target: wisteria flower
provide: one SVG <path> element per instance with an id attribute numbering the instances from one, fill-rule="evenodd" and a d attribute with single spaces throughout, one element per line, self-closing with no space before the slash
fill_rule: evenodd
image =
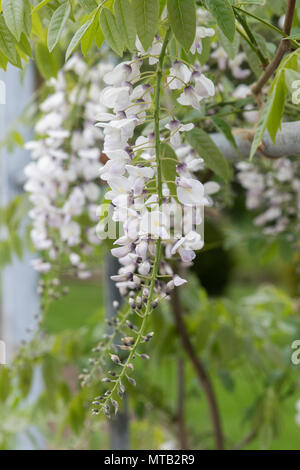
<path id="1" fill-rule="evenodd" d="M 181 177 L 183 178 L 178 178 L 176 183 L 177 185 L 177 195 L 178 199 L 183 205 L 190 206 L 204 205 L 207 204 L 207 199 L 204 194 L 204 185 L 199 181 L 191 178 L 187 178 Z"/>

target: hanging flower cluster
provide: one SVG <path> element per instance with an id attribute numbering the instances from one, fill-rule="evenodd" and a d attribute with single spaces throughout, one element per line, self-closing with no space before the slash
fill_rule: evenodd
<path id="1" fill-rule="evenodd" d="M 108 157 L 107 163 L 100 170 L 100 178 L 108 183 L 109 189 L 105 197 L 113 209 L 112 219 L 120 225 L 123 234 L 114 242 L 115 247 L 110 252 L 119 259 L 120 271 L 112 277 L 123 296 L 129 295 L 129 310 L 114 320 L 115 331 L 105 344 L 101 344 L 94 350 L 101 356 L 91 361 L 98 369 L 104 352 L 109 352 L 111 360 L 121 372 L 111 370 L 108 377 L 103 377 L 104 382 L 114 384 L 103 396 L 94 399 L 94 414 L 98 413 L 100 407 L 109 415 L 111 406 L 117 410 L 116 394 L 122 397 L 125 390 L 123 383 L 124 378 L 134 385 L 134 379 L 128 375 L 133 368 L 132 360 L 137 356 L 147 359 L 148 355 L 137 353 L 137 345 L 150 340 L 153 333 L 145 333 L 147 317 L 163 298 L 167 298 L 175 287 L 187 282 L 172 270 L 175 259 L 189 266 L 196 255 L 195 251 L 201 249 L 204 243 L 201 230 L 197 230 L 203 223 L 203 207 L 212 204 L 210 196 L 219 190 L 219 185 L 212 181 L 202 184 L 195 174 L 204 167 L 203 161 L 185 140 L 185 133 L 193 129 L 194 125 L 180 122 L 174 114 L 174 105 L 164 105 L 174 99 L 181 105 L 199 109 L 201 101 L 214 96 L 215 90 L 213 82 L 201 72 L 199 65 L 190 66 L 177 59 L 168 56 L 168 32 L 164 41 L 157 35 L 149 51 L 144 51 L 138 40 L 136 45 L 138 53 L 132 60 L 121 63 L 103 77 L 107 87 L 102 90 L 100 104 L 109 111 L 98 114 L 99 121 L 96 126 L 102 128 L 104 133 L 103 153 Z M 205 34 L 212 35 L 211 30 L 202 28 L 191 51 L 198 47 Z M 106 222 L 101 221 L 98 227 L 99 236 L 109 235 Z M 121 345 L 113 344 L 117 334 L 122 332 Z M 128 319 L 129 314 L 135 314 L 138 327 Z M 87 383 L 91 374 L 82 374 L 82 384 Z M 117 350 L 128 351 L 126 358 L 121 358 Z M 156 67 L 150 70 L 144 66 L 147 60 Z M 162 87 L 166 98 L 162 103 Z M 167 60 L 169 66 L 163 67 Z"/>
<path id="2" fill-rule="evenodd" d="M 183 134 L 195 126 L 191 124 L 183 124 L 173 116 L 171 110 L 166 110 L 167 121 L 158 138 L 162 145 L 167 144 L 173 149 L 177 164 L 177 177 L 173 185 L 162 179 L 158 189 L 158 168 L 157 153 L 154 129 L 146 135 L 134 136 L 136 128 L 145 124 L 148 120 L 153 121 L 153 103 L 154 89 L 151 79 L 156 72 L 141 72 L 144 59 L 149 58 L 149 64 L 157 64 L 162 46 L 162 40 L 157 36 L 151 48 L 146 54 L 138 42 L 137 47 L 140 54 L 132 60 L 117 65 L 114 70 L 104 75 L 104 82 L 108 85 L 101 93 L 101 103 L 104 107 L 111 108 L 112 113 L 102 113 L 98 116 L 100 121 L 95 125 L 104 129 L 104 144 L 103 151 L 108 158 L 107 163 L 100 169 L 100 177 L 108 183 L 110 189 L 106 194 L 106 200 L 111 200 L 114 208 L 113 219 L 122 224 L 125 233 L 114 243 L 120 247 L 113 248 L 112 254 L 117 257 L 122 265 L 118 274 L 114 278 L 123 295 L 141 285 L 141 279 L 135 273 L 146 276 L 150 273 L 157 239 L 162 238 L 167 259 L 179 252 L 183 262 L 191 262 L 195 256 L 194 251 L 204 246 L 200 234 L 190 231 L 175 241 L 170 232 L 169 213 L 184 213 L 183 207 L 194 208 L 195 226 L 202 223 L 201 209 L 210 203 L 209 194 L 216 192 L 219 188 L 217 184 L 211 182 L 204 185 L 195 177 L 195 173 L 203 168 L 203 160 L 199 158 L 191 146 L 183 141 Z M 199 71 L 199 65 L 191 68 L 176 59 L 166 74 L 166 89 L 170 91 L 179 90 L 177 101 L 181 104 L 199 109 L 202 100 L 214 95 L 214 86 L 211 80 Z M 160 270 L 162 275 L 172 275 L 172 269 L 164 263 Z M 164 150 L 160 158 L 163 160 L 169 158 Z"/>
<path id="3" fill-rule="evenodd" d="M 52 78 L 47 85 L 52 91 L 39 107 L 40 115 L 35 127 L 36 140 L 27 143 L 25 147 L 31 151 L 32 160 L 25 170 L 27 180 L 25 188 L 29 193 L 33 207 L 30 212 L 32 223 L 31 238 L 36 249 L 41 253 L 41 257 L 33 261 L 34 268 L 43 274 L 50 271 L 61 253 L 67 257 L 76 274 L 81 278 L 86 278 L 90 274 L 84 259 L 100 241 L 96 234 L 97 210 L 100 194 L 98 173 L 101 166 L 99 149 L 102 138 L 101 130 L 94 128 L 95 114 L 106 110 L 99 102 L 99 98 L 102 85 L 102 78 L 113 67 L 105 62 L 90 68 L 79 56 L 73 56 L 59 73 L 56 79 Z"/>
<path id="4" fill-rule="evenodd" d="M 263 228 L 263 233 L 267 235 L 274 236 L 281 234 L 286 234 L 290 241 L 296 240 L 300 225 L 300 177 L 299 166 L 296 161 L 288 158 L 283 158 L 272 161 L 252 163 L 246 162 L 241 162 L 237 164 L 238 171 L 237 176 L 238 180 L 246 191 L 246 205 L 248 209 L 261 212 L 254 220 L 254 224 Z"/>

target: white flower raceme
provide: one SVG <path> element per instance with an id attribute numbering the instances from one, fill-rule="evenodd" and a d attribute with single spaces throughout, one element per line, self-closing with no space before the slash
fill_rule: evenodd
<path id="1" fill-rule="evenodd" d="M 104 199 L 112 201 L 112 219 L 121 224 L 124 235 L 114 242 L 119 246 L 112 249 L 112 254 L 119 259 L 121 266 L 118 273 L 113 277 L 123 296 L 139 289 L 141 284 L 140 276 L 150 275 L 155 249 L 156 240 L 160 238 L 166 253 L 171 256 L 178 256 L 185 263 L 190 263 L 195 256 L 195 251 L 203 247 L 203 239 L 192 227 L 203 224 L 203 207 L 212 203 L 210 196 L 219 189 L 218 183 L 211 182 L 203 185 L 193 174 L 203 168 L 203 161 L 188 144 L 183 142 L 185 133 L 193 129 L 193 123 L 182 124 L 177 118 L 169 120 L 165 127 L 169 134 L 166 140 L 176 153 L 178 159 L 176 184 L 171 188 L 177 188 L 175 194 L 170 191 L 169 181 L 162 184 L 163 206 L 159 206 L 156 186 L 157 168 L 154 133 L 150 131 L 147 135 L 140 135 L 135 139 L 136 128 L 143 123 L 150 112 L 153 98 L 153 83 L 139 83 L 138 73 L 143 63 L 143 55 L 149 57 L 150 64 L 156 63 L 162 46 L 160 38 L 156 37 L 149 51 L 145 51 L 137 40 L 138 57 L 117 66 L 103 78 L 108 85 L 102 92 L 100 98 L 100 105 L 108 109 L 98 115 L 100 121 L 95 125 L 103 129 L 103 151 L 109 160 L 100 170 L 100 177 L 110 186 Z M 201 101 L 214 95 L 215 89 L 211 80 L 201 73 L 198 64 L 190 68 L 179 61 L 174 61 L 167 76 L 168 90 L 180 90 L 179 103 L 192 106 L 198 109 Z M 182 222 L 188 230 L 179 240 L 172 235 L 175 228 L 172 217 L 179 214 L 185 210 Z M 159 270 L 161 275 L 172 276 L 172 269 L 162 257 Z M 198 30 L 198 39 L 212 35 L 212 30 L 203 28 Z M 184 282 L 177 279 L 173 281 L 174 286 Z M 160 283 L 160 291 L 164 291 L 166 284 Z M 103 233 L 102 222 L 99 227 L 99 232 Z"/>
<path id="2" fill-rule="evenodd" d="M 85 278 L 90 274 L 85 266 L 79 262 L 83 254 L 89 252 L 90 248 L 98 244 L 100 239 L 95 235 L 96 205 L 100 197 L 100 190 L 98 182 L 98 175 L 101 165 L 99 161 L 100 155 L 99 145 L 102 139 L 101 130 L 93 127 L 94 115 L 105 115 L 107 109 L 103 104 L 99 105 L 99 97 L 101 93 L 101 78 L 110 79 L 111 66 L 103 63 L 90 69 L 86 65 L 76 54 L 70 59 L 59 73 L 57 79 L 51 79 L 48 84 L 54 90 L 40 106 L 41 116 L 36 125 L 37 140 L 27 143 L 26 147 L 32 152 L 32 162 L 25 168 L 26 179 L 25 189 L 29 192 L 33 208 L 30 212 L 33 227 L 31 233 L 33 244 L 44 258 L 34 264 L 34 268 L 41 272 L 50 271 L 60 252 L 64 255 L 69 254 L 71 265 L 80 278 Z M 74 93 L 77 97 L 76 106 L 80 102 L 82 107 L 83 125 L 76 121 L 71 129 L 64 127 L 72 115 L 75 100 Z M 124 77 L 132 76 L 136 73 L 134 66 L 125 68 Z M 87 215 L 86 227 L 81 227 L 77 219 L 83 215 Z M 121 132 L 128 132 L 128 126 L 122 126 Z M 78 79 L 69 81 L 69 74 Z M 120 166 L 118 162 L 118 174 L 120 174 Z"/>
<path id="3" fill-rule="evenodd" d="M 122 295 L 127 296 L 130 309 L 142 316 L 147 315 L 177 286 L 184 285 L 187 281 L 173 272 L 171 257 L 188 266 L 203 246 L 202 230 L 204 206 L 212 204 L 211 196 L 219 189 L 217 183 L 209 182 L 204 185 L 200 182 L 198 172 L 205 168 L 203 161 L 186 141 L 185 133 L 193 129 L 193 123 L 180 122 L 176 115 L 178 106 L 172 106 L 172 100 L 199 110 L 201 101 L 211 98 L 215 92 L 214 83 L 202 73 L 199 63 L 188 66 L 177 60 L 167 70 L 159 54 L 171 51 L 164 49 L 161 37 L 157 36 L 147 52 L 137 40 L 137 55 L 114 68 L 104 63 L 89 68 L 82 60 L 75 56 L 71 58 L 56 79 L 52 79 L 49 85 L 53 87 L 53 95 L 42 104 L 44 111 L 36 126 L 37 140 L 29 144 L 33 159 L 26 171 L 28 179 L 26 185 L 33 207 L 30 213 L 33 221 L 32 238 L 37 249 L 41 251 L 41 258 L 35 261 L 35 268 L 47 274 L 59 261 L 62 254 L 81 280 L 89 276 L 88 256 L 94 254 L 101 237 L 110 234 L 106 229 L 106 222 L 112 225 L 114 245 L 110 253 L 118 259 L 121 268 L 111 277 Z M 97 202 L 100 197 L 100 179 L 108 185 L 104 200 L 108 217 L 103 216 L 103 208 L 97 210 Z M 202 27 L 197 29 L 197 37 L 192 49 L 200 51 L 202 38 L 213 35 L 213 31 Z M 164 89 L 169 96 L 163 106 L 156 110 L 158 93 Z M 155 70 L 158 60 L 164 82 L 158 87 L 155 80 L 161 77 Z M 80 120 L 73 111 L 75 105 L 81 107 Z M 100 221 L 96 228 L 97 214 L 101 214 Z M 118 356 L 112 355 L 116 365 Z M 146 59 L 150 63 L 145 70 Z M 162 160 L 171 161 L 170 166 Z"/>
<path id="4" fill-rule="evenodd" d="M 254 224 L 263 227 L 263 232 L 267 235 L 274 236 L 282 233 L 287 238 L 289 242 L 295 242 L 297 238 L 296 235 L 300 228 L 300 173 L 296 162 L 286 158 L 282 158 L 271 162 L 268 167 L 258 162 L 256 164 L 247 162 L 241 162 L 236 165 L 238 170 L 237 177 L 238 180 L 246 191 L 246 205 L 248 209 L 259 211 L 259 215 L 255 216 Z"/>

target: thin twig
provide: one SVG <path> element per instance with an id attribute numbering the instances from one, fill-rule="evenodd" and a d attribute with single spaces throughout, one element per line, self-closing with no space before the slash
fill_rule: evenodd
<path id="1" fill-rule="evenodd" d="M 217 450 L 224 450 L 224 439 L 219 411 L 213 386 L 209 377 L 201 361 L 198 357 L 190 340 L 182 315 L 179 294 L 177 288 L 172 291 L 171 297 L 172 311 L 179 335 L 184 349 L 194 367 L 196 373 L 207 399 L 214 431 L 214 434 Z"/>
<path id="2" fill-rule="evenodd" d="M 238 443 L 231 449 L 234 450 L 238 450 L 242 449 L 253 441 L 257 435 L 257 429 L 254 429 L 247 435 Z"/>
<path id="3" fill-rule="evenodd" d="M 266 68 L 264 72 L 256 84 L 252 87 L 252 91 L 254 95 L 258 95 L 261 91 L 263 87 L 279 66 L 284 55 L 288 50 L 290 46 L 288 39 L 282 38 L 276 53 L 273 59 L 270 63 Z M 295 8 L 296 0 L 288 0 L 288 3 L 285 18 L 284 26 L 283 30 L 285 34 L 289 35 L 290 34 Z"/>

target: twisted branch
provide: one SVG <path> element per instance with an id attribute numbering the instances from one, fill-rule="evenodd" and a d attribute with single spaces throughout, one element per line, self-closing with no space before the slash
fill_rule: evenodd
<path id="1" fill-rule="evenodd" d="M 254 95 L 258 95 L 261 91 L 263 87 L 269 79 L 273 74 L 280 64 L 283 57 L 290 47 L 289 40 L 283 37 L 280 42 L 279 46 L 275 55 L 273 59 L 270 63 L 266 68 L 264 72 L 256 84 L 252 87 L 252 91 Z M 291 30 L 292 24 L 295 8 L 296 0 L 288 0 L 288 3 L 286 12 L 284 25 L 283 32 L 287 35 L 289 35 Z"/>
<path id="2" fill-rule="evenodd" d="M 198 378 L 204 392 L 205 393 L 209 408 L 214 431 L 214 434 L 217 450 L 224 450 L 224 438 L 222 428 L 221 420 L 215 394 L 212 383 L 200 359 L 198 358 L 190 339 L 182 315 L 180 300 L 178 289 L 173 289 L 171 296 L 172 311 L 177 328 L 181 341 L 183 347 L 193 365 Z"/>

